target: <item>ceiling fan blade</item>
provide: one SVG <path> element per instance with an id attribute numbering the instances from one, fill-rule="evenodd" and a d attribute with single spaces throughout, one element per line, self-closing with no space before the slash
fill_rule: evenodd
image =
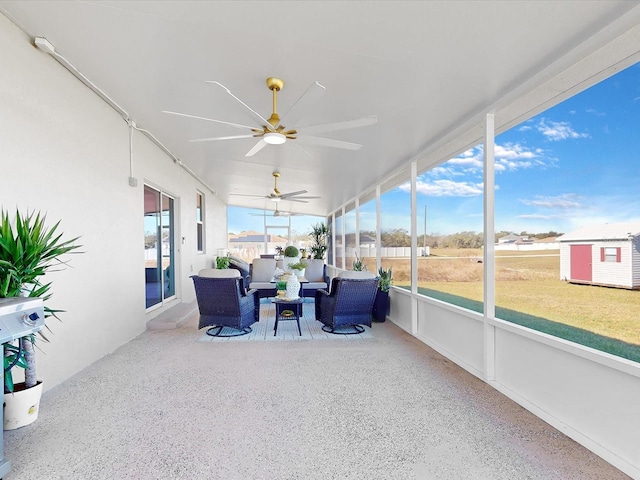
<path id="1" fill-rule="evenodd" d="M 254 130 L 254 127 L 228 122 L 199 116 L 170 111 L 163 110 L 162 113 L 164 113 L 190 118 L 223 124 L 231 126 L 238 128 Z"/>
<path id="2" fill-rule="evenodd" d="M 192 139 L 188 141 L 190 142 L 206 142 L 213 141 L 226 140 L 237 139 L 250 138 L 254 138 L 256 137 L 252 134 L 248 134 L 250 135 L 237 135 L 233 136 L 217 137 L 213 137 L 197 139 Z"/>
<path id="3" fill-rule="evenodd" d="M 245 157 L 250 157 L 256 154 L 257 153 L 267 145 L 267 141 L 266 143 L 262 138 L 261 140 L 257 142 L 251 150 L 245 154 Z"/>
<path id="4" fill-rule="evenodd" d="M 282 117 L 280 123 L 286 125 L 295 125 L 308 111 L 311 107 L 317 103 L 326 91 L 325 87 L 317 82 L 313 83 Z"/>
<path id="5" fill-rule="evenodd" d="M 274 129 L 267 120 L 237 97 L 231 92 L 228 88 L 216 81 L 206 81 L 206 83 L 214 84 L 220 87 L 225 90 L 227 94 L 228 94 L 244 107 L 245 113 L 249 115 L 260 127 L 266 127 L 270 130 Z"/>
<path id="6" fill-rule="evenodd" d="M 279 196 L 283 199 L 285 199 L 294 196 L 300 195 L 308 192 L 306 191 L 308 190 L 299 190 L 301 191 L 289 192 L 291 193 L 282 194 Z"/>
<path id="7" fill-rule="evenodd" d="M 317 196 L 296 196 L 292 198 L 286 198 L 286 200 L 287 200 L 295 199 L 300 200 L 319 199 L 323 197 Z"/>
<path id="8" fill-rule="evenodd" d="M 246 194 L 236 193 L 229 193 L 230 196 L 241 196 L 259 198 L 269 198 L 268 196 L 266 197 L 263 195 Z"/>
<path id="9" fill-rule="evenodd" d="M 347 142 L 326 138 L 304 135 L 306 136 L 298 136 L 297 141 L 301 143 L 324 146 L 332 147 L 351 150 L 359 150 L 363 145 Z"/>
<path id="10" fill-rule="evenodd" d="M 301 203 L 308 203 L 308 201 L 306 200 L 302 200 L 298 199 L 295 197 L 291 198 L 284 199 L 287 201 Z"/>
<path id="11" fill-rule="evenodd" d="M 301 134 L 316 134 L 362 127 L 377 123 L 377 116 L 366 116 L 361 118 L 345 121 L 326 124 L 311 125 L 297 128 L 297 131 Z"/>
<path id="12" fill-rule="evenodd" d="M 303 148 L 296 142 L 293 142 L 291 143 L 305 154 L 310 157 L 313 158 L 313 155 Z"/>

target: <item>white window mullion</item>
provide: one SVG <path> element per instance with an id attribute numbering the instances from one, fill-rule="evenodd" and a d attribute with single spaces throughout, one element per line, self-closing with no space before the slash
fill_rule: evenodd
<path id="1" fill-rule="evenodd" d="M 484 313 L 484 372 L 486 381 L 491 381 L 495 379 L 495 327 L 488 322 L 495 319 L 495 171 L 494 167 L 495 155 L 495 127 L 493 114 L 486 114 L 485 118 L 484 133 L 484 237 L 483 267 L 484 275 L 483 289 Z"/>

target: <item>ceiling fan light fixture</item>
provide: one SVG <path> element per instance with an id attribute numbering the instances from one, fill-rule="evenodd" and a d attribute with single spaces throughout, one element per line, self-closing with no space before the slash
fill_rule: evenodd
<path id="1" fill-rule="evenodd" d="M 276 132 L 269 132 L 264 134 L 263 139 L 267 144 L 273 145 L 277 145 L 282 144 L 286 142 L 286 136 L 280 133 Z"/>

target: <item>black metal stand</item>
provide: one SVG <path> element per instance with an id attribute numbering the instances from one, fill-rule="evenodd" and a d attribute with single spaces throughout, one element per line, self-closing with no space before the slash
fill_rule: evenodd
<path id="1" fill-rule="evenodd" d="M 365 331 L 364 327 L 360 325 L 347 325 L 343 327 L 338 327 L 339 329 L 344 328 L 353 328 L 354 331 L 340 331 L 327 325 L 323 325 L 322 330 L 327 333 L 337 334 L 342 335 L 347 335 L 360 334 Z"/>
<path id="2" fill-rule="evenodd" d="M 241 330 L 240 329 L 236 329 L 232 327 L 219 326 L 215 326 L 210 328 L 206 331 L 207 335 L 215 337 L 233 337 L 245 335 L 252 332 L 252 327 L 247 327 Z M 223 334 L 221 333 L 224 328 L 229 328 L 235 333 L 227 334 Z"/>

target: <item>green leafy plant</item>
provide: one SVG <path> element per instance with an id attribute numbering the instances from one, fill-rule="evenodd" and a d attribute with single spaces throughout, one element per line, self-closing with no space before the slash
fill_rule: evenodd
<path id="1" fill-rule="evenodd" d="M 299 253 L 299 251 L 297 247 L 293 246 L 287 246 L 284 251 L 284 256 L 287 257 L 293 258 L 298 257 Z"/>
<path id="2" fill-rule="evenodd" d="M 62 241 L 63 234 L 58 232 L 60 222 L 55 223 L 53 227 L 47 228 L 45 224 L 46 216 L 39 213 L 28 213 L 24 215 L 17 211 L 15 218 L 15 227 L 12 223 L 7 212 L 2 209 L 0 221 L 0 297 L 15 297 L 19 296 L 40 297 L 45 303 L 51 296 L 50 291 L 51 283 L 42 283 L 41 278 L 48 272 L 55 271 L 54 266 L 63 268 L 68 264 L 59 257 L 69 253 L 80 253 L 76 251 L 81 246 L 75 244 L 79 237 Z M 22 348 L 11 343 L 4 344 L 4 361 L 5 367 L 12 364 L 25 369 L 25 389 L 37 385 L 34 347 L 35 338 L 32 334 L 21 339 Z M 13 379 L 10 370 L 5 373 L 5 391 L 13 391 Z M 52 316 L 59 319 L 57 314 L 63 310 L 54 310 L 44 305 L 45 320 Z M 42 331 L 38 333 L 44 340 L 49 341 Z"/>
<path id="3" fill-rule="evenodd" d="M 314 259 L 324 259 L 328 246 L 328 240 L 330 233 L 329 226 L 325 223 L 319 223 L 312 226 L 312 229 L 309 235 L 312 241 L 312 245 L 310 248 L 310 252 Z"/>
<path id="4" fill-rule="evenodd" d="M 390 287 L 393 283 L 392 274 L 392 268 L 390 267 L 386 270 L 381 267 L 378 270 L 379 282 L 378 287 L 381 291 L 385 292 L 389 292 Z"/>
<path id="5" fill-rule="evenodd" d="M 289 268 L 294 270 L 298 270 L 300 271 L 306 268 L 307 264 L 303 262 L 295 262 L 297 263 L 293 263 L 289 264 Z"/>
<path id="6" fill-rule="evenodd" d="M 230 263 L 230 258 L 228 253 L 226 256 L 216 258 L 216 268 L 219 269 L 229 269 Z"/>
<path id="7" fill-rule="evenodd" d="M 282 280 L 276 282 L 276 290 L 282 291 L 287 289 L 287 282 Z"/>
<path id="8" fill-rule="evenodd" d="M 354 260 L 353 265 L 353 270 L 356 271 L 365 271 L 368 269 L 367 268 L 362 259 L 359 258 L 357 254 L 356 255 L 356 260 Z"/>

